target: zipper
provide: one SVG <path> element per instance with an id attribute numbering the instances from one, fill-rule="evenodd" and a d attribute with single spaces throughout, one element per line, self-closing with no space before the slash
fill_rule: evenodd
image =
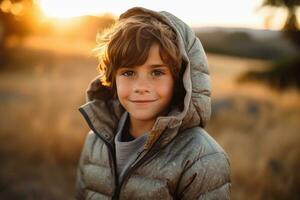
<path id="1" fill-rule="evenodd" d="M 78 109 L 80 112 L 84 117 L 92 131 L 105 143 L 109 151 L 109 158 L 112 159 L 112 170 L 114 178 L 115 183 L 115 187 L 113 191 L 113 197 L 114 195 L 116 190 L 118 190 L 118 180 L 116 164 L 116 159 L 114 155 L 115 155 L 115 147 L 112 145 L 104 138 L 100 135 L 91 122 L 91 121 L 86 113 L 83 108 L 79 107 L 81 108 Z"/>
<path id="2" fill-rule="evenodd" d="M 122 179 L 117 188 L 117 189 L 114 194 L 112 199 L 114 200 L 118 200 L 119 198 L 120 193 L 122 186 L 126 179 L 128 179 L 130 174 L 140 166 L 144 163 L 144 161 L 151 157 L 157 153 L 154 148 L 159 140 L 161 138 L 158 138 L 155 142 L 146 153 L 145 150 L 141 151 L 138 155 L 136 160 L 131 164 L 129 168 L 127 168 Z M 144 156 L 141 157 L 141 156 L 143 153 L 144 151 L 145 153 Z"/>

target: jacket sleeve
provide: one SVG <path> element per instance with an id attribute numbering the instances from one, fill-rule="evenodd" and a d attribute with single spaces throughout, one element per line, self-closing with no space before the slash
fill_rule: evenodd
<path id="1" fill-rule="evenodd" d="M 231 187 L 230 172 L 230 164 L 226 154 L 222 152 L 218 152 L 210 154 L 201 157 L 189 165 L 183 173 L 178 187 L 178 195 L 179 199 L 186 200 L 194 199 L 203 200 L 229 200 L 230 198 Z"/>
<path id="2" fill-rule="evenodd" d="M 82 149 L 78 164 L 77 171 L 75 187 L 75 199 L 78 200 L 84 200 L 85 198 L 85 194 L 86 188 L 84 178 L 84 162 L 88 157 L 89 154 L 88 151 L 89 144 L 93 135 L 92 136 L 93 132 L 91 130 L 87 135 Z"/>

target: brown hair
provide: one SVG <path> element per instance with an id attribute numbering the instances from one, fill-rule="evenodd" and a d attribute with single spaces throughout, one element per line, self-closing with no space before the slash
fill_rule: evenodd
<path id="1" fill-rule="evenodd" d="M 102 76 L 101 83 L 106 86 L 110 86 L 115 91 L 115 72 L 121 67 L 132 67 L 142 65 L 147 59 L 150 48 L 153 43 L 158 43 L 160 48 L 159 53 L 162 60 L 165 63 L 170 67 L 174 80 L 179 79 L 179 72 L 181 64 L 181 58 L 177 44 L 177 38 L 175 33 L 172 28 L 153 17 L 142 15 L 138 15 L 123 19 L 122 19 L 115 23 L 111 28 L 104 31 L 101 35 L 97 35 L 97 45 L 94 50 L 99 60 L 98 70 Z"/>

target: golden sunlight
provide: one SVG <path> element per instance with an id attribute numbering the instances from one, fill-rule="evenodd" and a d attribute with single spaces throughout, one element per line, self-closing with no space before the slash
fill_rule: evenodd
<path id="1" fill-rule="evenodd" d="M 71 1 L 67 0 L 63 1 L 59 0 L 39 0 L 39 4 L 43 12 L 47 17 L 56 18 L 69 18 L 83 15 L 88 14 L 93 10 L 92 6 L 89 7 L 91 8 L 86 7 L 86 5 L 90 5 L 92 4 L 84 4 L 83 2 L 75 1 Z"/>
<path id="2" fill-rule="evenodd" d="M 163 1 L 153 0 L 152 1 L 146 0 L 133 1 L 129 0 L 113 0 L 109 1 L 101 0 L 91 0 L 87 1 L 81 0 L 37 0 L 45 16 L 51 18 L 70 18 L 85 15 L 100 15 L 104 13 L 109 13 L 113 15 L 118 15 L 131 7 L 140 6 L 159 11 L 162 10 L 166 10 L 176 15 L 190 25 L 195 26 L 219 26 L 242 27 L 257 28 L 280 29 L 283 20 L 285 16 L 285 12 L 276 12 L 276 16 L 273 12 L 268 12 L 267 9 L 261 9 L 258 13 L 258 8 L 262 0 L 246 0 L 242 1 L 236 0 L 220 1 L 216 0 L 206 1 L 202 0 L 201 6 L 194 6 L 193 0 L 167 0 Z M 7 2 L 11 0 L 4 0 L 5 4 L 2 5 L 2 10 L 7 10 L 10 5 Z"/>
<path id="3" fill-rule="evenodd" d="M 9 0 L 5 0 L 0 3 L 0 11 L 4 12 L 5 13 L 10 13 L 16 16 L 21 15 L 23 14 L 24 8 L 23 3 L 19 2 L 13 2 Z"/>

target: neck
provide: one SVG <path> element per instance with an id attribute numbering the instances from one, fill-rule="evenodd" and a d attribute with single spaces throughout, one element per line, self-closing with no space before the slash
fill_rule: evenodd
<path id="1" fill-rule="evenodd" d="M 136 119 L 132 117 L 130 117 L 130 124 L 129 131 L 131 135 L 135 138 L 136 138 L 142 135 L 151 130 L 154 124 L 156 119 L 150 120 L 145 121 Z"/>

